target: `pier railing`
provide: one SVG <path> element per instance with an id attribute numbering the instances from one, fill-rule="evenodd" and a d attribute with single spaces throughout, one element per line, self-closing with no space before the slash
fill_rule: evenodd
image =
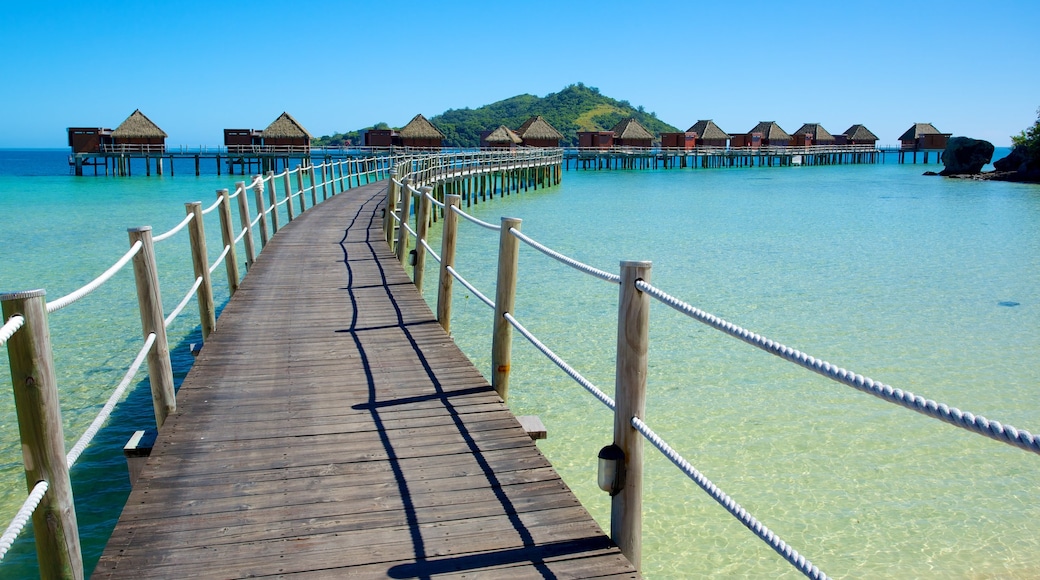
<path id="1" fill-rule="evenodd" d="M 761 146 L 757 147 L 749 146 L 738 147 L 718 146 L 697 146 L 689 148 L 679 147 L 644 147 L 616 146 L 600 148 L 592 147 L 564 148 L 565 153 L 569 155 L 626 154 L 641 155 L 661 154 L 714 155 L 730 153 L 737 154 L 787 155 L 794 154 L 853 153 L 868 153 L 877 151 L 876 147 L 869 145 L 809 145 L 805 146 L 789 145 L 782 146 Z"/>
<path id="2" fill-rule="evenodd" d="M 975 433 L 1040 455 L 1040 438 L 1029 432 L 964 411 L 860 375 L 767 338 L 697 308 L 651 284 L 651 262 L 622 260 L 617 275 L 578 261 L 544 245 L 521 232 L 522 219 L 502 218 L 499 224 L 485 222 L 461 210 L 461 195 L 448 195 L 439 200 L 433 192 L 445 182 L 471 178 L 465 172 L 425 173 L 419 170 L 392 180 L 392 189 L 402 192 L 401 202 L 387 225 L 387 240 L 397 244 L 397 256 L 413 266 L 414 284 L 422 290 L 423 259 L 405 260 L 406 234 L 416 238 L 417 257 L 426 252 L 440 263 L 436 316 L 446 331 L 450 329 L 452 286 L 456 280 L 493 311 L 491 367 L 491 383 L 504 400 L 508 397 L 513 328 L 597 400 L 614 412 L 613 442 L 599 453 L 599 486 L 611 495 L 611 536 L 636 568 L 641 567 L 642 535 L 643 438 L 660 451 L 676 467 L 747 528 L 805 576 L 816 579 L 828 576 L 720 489 L 651 428 L 644 419 L 649 351 L 649 303 L 653 299 L 700 323 L 835 382 Z M 615 401 L 534 335 L 513 315 L 520 243 L 599 281 L 619 286 L 615 384 Z M 458 272 L 455 261 L 459 218 L 498 234 L 497 279 L 493 294 L 478 289 Z M 426 237 L 433 207 L 443 213 L 440 256 L 431 247 Z M 412 198 L 418 201 L 414 228 L 410 227 Z M 389 235 L 394 226 L 400 228 L 398 237 Z"/>
<path id="3" fill-rule="evenodd" d="M 186 216 L 178 225 L 163 234 L 153 235 L 150 225 L 128 229 L 130 249 L 107 270 L 85 286 L 57 300 L 47 301 L 44 289 L 0 294 L 3 317 L 0 329 L 0 346 L 7 346 L 24 460 L 28 497 L 0 538 L 0 563 L 31 517 L 40 572 L 42 578 L 84 578 L 84 573 L 69 471 L 111 414 L 146 362 L 156 425 L 160 427 L 176 407 L 175 388 L 166 330 L 194 298 L 197 304 L 203 340 L 216 328 L 216 312 L 212 277 L 223 265 L 231 296 L 236 292 L 240 278 L 240 262 L 247 270 L 278 229 L 281 214 L 289 220 L 328 198 L 363 184 L 387 178 L 394 159 L 384 156 L 333 161 L 254 176 L 250 182 L 237 182 L 232 193 L 227 188 L 216 192 L 216 201 L 204 208 L 201 202 L 185 203 Z M 142 329 L 142 343 L 119 384 L 114 389 L 98 415 L 67 454 L 56 375 L 51 349 L 49 316 L 89 296 L 132 262 Z M 187 228 L 194 277 L 187 292 L 172 310 L 165 309 L 159 286 L 155 245 L 170 240 Z M 212 214 L 218 215 L 221 247 L 218 258 L 210 262 L 204 220 Z M 238 212 L 237 224 L 231 215 Z"/>

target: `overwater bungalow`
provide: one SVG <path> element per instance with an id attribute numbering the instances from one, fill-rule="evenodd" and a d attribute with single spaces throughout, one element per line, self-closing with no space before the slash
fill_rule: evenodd
<path id="1" fill-rule="evenodd" d="M 239 153 L 250 152 L 259 147 L 262 143 L 261 131 L 250 129 L 224 129 L 224 144 L 228 152 L 233 153 Z"/>
<path id="2" fill-rule="evenodd" d="M 835 136 L 837 145 L 868 145 L 875 148 L 878 139 L 879 138 L 862 124 L 854 124 L 842 134 Z"/>
<path id="3" fill-rule="evenodd" d="M 580 131 L 577 133 L 579 140 L 579 148 L 608 149 L 614 145 L 614 139 L 615 135 L 613 131 Z"/>
<path id="4" fill-rule="evenodd" d="M 111 134 L 113 129 L 103 128 L 75 127 L 67 127 L 68 139 L 68 144 L 71 148 L 73 153 L 100 153 L 103 145 L 109 145 L 112 141 Z"/>
<path id="5" fill-rule="evenodd" d="M 390 129 L 369 129 L 364 131 L 363 144 L 367 147 L 390 147 L 393 143 L 393 139 L 395 135 L 394 131 Z"/>
<path id="6" fill-rule="evenodd" d="M 662 148 L 671 149 L 677 149 L 686 151 L 694 149 L 697 143 L 697 133 L 688 131 L 686 132 L 666 132 L 660 134 Z"/>
<path id="7" fill-rule="evenodd" d="M 524 142 L 518 134 L 504 125 L 500 125 L 499 127 L 492 131 L 482 139 L 482 146 L 494 148 L 514 148 Z"/>
<path id="8" fill-rule="evenodd" d="M 613 142 L 614 146 L 648 148 L 652 146 L 654 136 L 634 118 L 629 118 L 620 122 L 613 127 L 614 138 Z"/>
<path id="9" fill-rule="evenodd" d="M 417 114 L 406 126 L 401 129 L 393 139 L 393 144 L 398 146 L 424 148 L 442 148 L 445 135 L 421 114 Z"/>
<path id="10" fill-rule="evenodd" d="M 686 131 L 696 133 L 697 144 L 702 147 L 726 147 L 730 139 L 730 135 L 723 131 L 711 120 L 700 120 L 692 126 Z"/>
<path id="11" fill-rule="evenodd" d="M 794 146 L 834 145 L 836 140 L 834 136 L 831 134 L 818 123 L 806 123 L 793 133 L 790 144 Z"/>
<path id="12" fill-rule="evenodd" d="M 264 147 L 275 151 L 298 152 L 309 152 L 312 137 L 310 133 L 291 116 L 287 112 L 283 112 L 280 116 L 260 133 Z"/>
<path id="13" fill-rule="evenodd" d="M 530 118 L 520 126 L 516 133 L 523 140 L 523 145 L 533 147 L 548 147 L 553 148 L 557 147 L 564 136 L 542 117 L 538 115 Z"/>
<path id="14" fill-rule="evenodd" d="M 744 135 L 733 135 L 731 138 L 731 145 L 735 147 L 748 147 L 752 148 L 765 147 L 776 147 L 789 146 L 792 137 L 774 122 L 761 122 Z"/>
<path id="15" fill-rule="evenodd" d="M 914 123 L 900 138 L 902 150 L 924 151 L 931 150 L 944 150 L 951 134 L 947 133 L 942 133 L 930 123 Z"/>
<path id="16" fill-rule="evenodd" d="M 138 109 L 133 112 L 127 119 L 111 132 L 112 145 L 116 150 L 140 152 L 151 152 L 160 153 L 165 151 L 165 139 L 169 136 Z"/>

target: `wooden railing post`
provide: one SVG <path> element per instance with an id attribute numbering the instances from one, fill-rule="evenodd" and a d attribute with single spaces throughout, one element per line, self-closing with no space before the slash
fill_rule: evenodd
<path id="1" fill-rule="evenodd" d="M 443 329 L 450 334 L 450 325 L 452 302 L 453 275 L 446 269 L 450 266 L 454 268 L 457 238 L 458 215 L 451 208 L 460 208 L 461 197 L 457 195 L 445 195 L 446 210 L 444 214 L 444 222 L 442 228 L 442 241 L 437 304 L 437 318 Z"/>
<path id="2" fill-rule="evenodd" d="M 415 263 L 413 269 L 413 281 L 421 295 L 423 289 L 425 258 L 425 248 L 422 244 L 421 241 L 426 239 L 432 204 L 430 200 L 430 194 L 433 189 L 429 186 L 425 186 L 420 189 L 420 196 L 417 215 L 416 213 L 416 226 L 417 238 L 415 252 L 416 252 Z"/>
<path id="3" fill-rule="evenodd" d="M 268 191 L 268 196 L 269 206 L 271 210 L 270 216 L 271 228 L 271 235 L 276 234 L 279 228 L 279 221 L 276 192 L 276 182 L 273 171 L 268 171 L 267 175 Z"/>
<path id="4" fill-rule="evenodd" d="M 337 163 L 337 169 L 338 177 L 339 181 L 340 191 L 343 192 L 347 189 L 344 184 L 344 177 L 343 162 L 341 161 Z"/>
<path id="5" fill-rule="evenodd" d="M 397 172 L 395 168 L 391 168 L 389 175 L 386 203 L 384 211 L 384 232 L 386 241 L 391 250 L 393 247 L 394 235 L 394 221 L 392 216 L 396 213 L 396 208 L 399 188 L 398 181 Z"/>
<path id="6" fill-rule="evenodd" d="M 0 295 L 4 322 L 16 314 L 24 317 L 24 325 L 6 343 L 9 359 L 16 411 L 18 419 L 27 488 L 30 492 L 40 480 L 48 482 L 49 487 L 32 516 L 40 578 L 83 579 L 84 571 L 75 508 L 67 464 L 61 412 L 49 330 L 44 289 Z"/>
<path id="7" fill-rule="evenodd" d="M 288 220 L 291 223 L 294 219 L 294 202 L 293 200 L 294 194 L 292 190 L 288 168 L 282 175 L 283 179 L 284 196 L 285 195 Z"/>
<path id="8" fill-rule="evenodd" d="M 641 566 L 641 538 L 643 470 L 643 437 L 631 425 L 632 417 L 644 418 L 648 360 L 648 336 L 650 297 L 636 288 L 637 280 L 650 282 L 651 261 L 626 261 L 621 263 L 621 279 L 619 296 L 616 369 L 614 443 L 624 453 L 624 484 L 621 490 L 611 498 L 611 536 L 622 552 L 638 570 Z"/>
<path id="9" fill-rule="evenodd" d="M 407 227 L 411 212 L 411 199 L 412 195 L 410 191 L 411 180 L 407 178 L 402 182 L 400 189 L 400 202 L 398 211 L 399 219 L 399 228 L 397 232 L 397 242 L 395 250 L 398 259 L 402 265 L 406 264 L 408 253 L 408 231 Z"/>
<path id="10" fill-rule="evenodd" d="M 328 199 L 328 184 L 327 171 L 328 163 L 322 163 L 321 167 L 321 173 L 322 191 L 323 199 Z M 333 195 L 335 195 L 334 187 L 333 189 Z"/>
<path id="11" fill-rule="evenodd" d="M 267 214 L 263 193 L 264 193 L 264 181 L 262 180 L 253 188 L 254 197 L 259 219 L 258 224 L 260 234 L 261 250 L 267 245 L 268 241 Z M 255 175 L 254 181 L 263 176 Z"/>
<path id="12" fill-rule="evenodd" d="M 519 240 L 509 232 L 513 229 L 520 230 L 522 219 L 502 217 L 501 224 L 496 290 L 495 311 L 493 326 L 492 361 L 492 385 L 503 401 L 507 401 L 511 358 L 512 326 L 503 316 L 508 313 L 512 314 L 515 300 L 519 251 Z"/>
<path id="13" fill-rule="evenodd" d="M 230 295 L 233 296 L 239 286 L 239 270 L 237 260 L 236 246 L 230 206 L 231 202 L 228 189 L 221 189 L 216 192 L 217 197 L 221 202 L 218 208 L 222 241 L 224 246 L 228 248 L 228 252 L 225 258 L 225 267 L 227 274 Z"/>
<path id="14" fill-rule="evenodd" d="M 239 193 L 237 197 L 237 201 L 239 213 L 239 221 L 241 229 L 245 232 L 243 239 L 244 247 L 246 254 L 246 264 L 247 272 L 252 266 L 255 260 L 255 250 L 251 222 L 246 195 L 245 182 L 236 182 L 236 189 Z"/>
<path id="15" fill-rule="evenodd" d="M 201 202 L 190 202 L 185 204 L 187 214 L 195 217 L 189 224 L 189 234 L 192 253 L 193 266 L 196 279 L 202 277 L 202 283 L 197 292 L 197 298 L 203 337 L 204 341 L 215 328 L 216 320 L 212 286 L 208 263 L 208 258 L 201 206 Z"/>
<path id="16" fill-rule="evenodd" d="M 302 166 L 297 171 L 297 187 L 299 195 L 300 207 L 300 214 L 304 213 L 306 210 L 303 179 L 303 175 L 305 170 Z"/>
<path id="17" fill-rule="evenodd" d="M 156 337 L 152 348 L 147 356 L 147 361 L 156 426 L 161 428 L 167 416 L 176 410 L 176 400 L 169 347 L 167 337 L 151 228 L 150 225 L 127 230 L 131 246 L 139 240 L 142 244 L 141 250 L 133 257 L 133 264 L 143 337 L 147 339 L 148 335 L 154 333 Z"/>
<path id="18" fill-rule="evenodd" d="M 312 206 L 318 204 L 317 195 L 317 186 L 315 169 L 312 163 L 309 168 L 309 177 L 311 186 L 311 190 Z M 323 196 L 323 200 L 328 199 Z"/>

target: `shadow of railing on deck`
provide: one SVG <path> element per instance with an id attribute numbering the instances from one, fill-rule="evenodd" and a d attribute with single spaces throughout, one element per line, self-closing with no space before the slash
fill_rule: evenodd
<path id="1" fill-rule="evenodd" d="M 380 400 L 373 371 L 360 333 L 370 330 L 358 327 L 358 311 L 354 309 L 350 327 L 342 332 L 350 334 L 359 352 L 368 384 L 369 400 L 352 408 L 369 412 L 385 450 L 401 496 L 412 541 L 415 563 L 391 567 L 389 575 L 395 578 L 428 578 L 447 571 L 458 571 L 519 562 L 531 562 L 544 578 L 556 578 L 544 561 L 547 554 L 564 554 L 588 548 L 591 540 L 579 540 L 542 547 L 536 545 L 530 532 L 523 523 L 494 470 L 480 452 L 479 446 L 460 417 L 452 401 L 454 397 L 492 390 L 490 386 L 446 392 L 410 329 L 416 324 L 407 322 L 392 292 L 382 265 L 376 260 L 376 266 L 397 320 L 397 325 L 408 341 L 436 392 L 427 396 Z M 385 408 L 425 401 L 441 401 L 463 441 L 472 454 L 514 529 L 523 541 L 523 548 L 490 553 L 470 554 L 431 561 L 422 533 L 420 520 L 407 477 L 398 460 L 398 455 L 380 413 Z M 365 212 L 365 207 L 382 199 L 381 194 L 365 202 L 347 227 L 341 243 L 348 277 L 347 291 L 354 304 L 354 274 L 352 262 L 371 261 L 376 255 L 375 243 L 384 244 L 383 239 L 372 240 L 372 227 L 378 212 Z M 357 227 L 364 213 L 370 214 L 363 241 L 347 241 L 351 228 Z M 609 540 L 602 539 L 598 541 L 609 544 Z M 432 320 L 428 324 L 438 324 Z"/>

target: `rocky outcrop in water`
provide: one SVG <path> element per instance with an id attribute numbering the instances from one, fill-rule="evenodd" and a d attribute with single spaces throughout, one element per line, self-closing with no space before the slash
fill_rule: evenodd
<path id="1" fill-rule="evenodd" d="M 993 144 L 987 141 L 974 139 L 967 137 L 960 136 L 950 138 L 942 155 L 941 159 L 945 167 L 939 174 L 944 176 L 959 175 L 973 175 L 980 174 L 983 167 L 991 161 L 994 150 Z"/>

